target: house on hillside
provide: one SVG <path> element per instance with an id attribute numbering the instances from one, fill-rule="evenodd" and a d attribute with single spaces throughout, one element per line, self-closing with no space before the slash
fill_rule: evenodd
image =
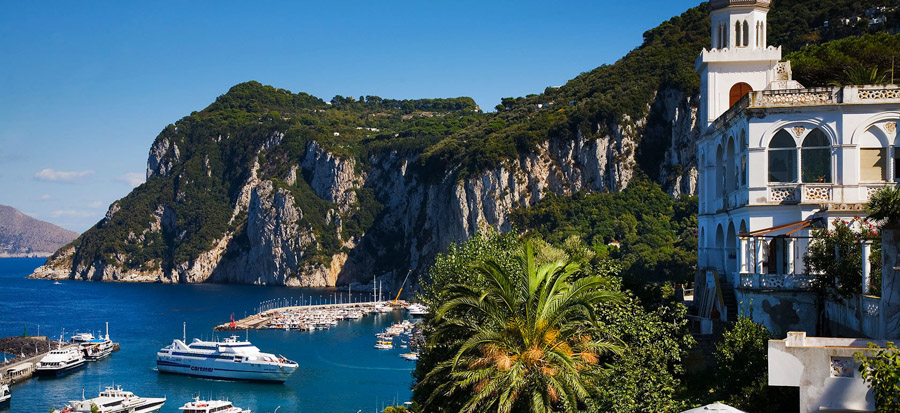
<path id="1" fill-rule="evenodd" d="M 866 85 L 806 88 L 792 79 L 790 62 L 782 62 L 782 48 L 766 44 L 768 0 L 714 0 L 710 2 L 712 29 L 712 48 L 703 50 L 695 63 L 701 78 L 701 103 L 698 118 L 702 132 L 698 142 L 699 166 L 699 260 L 694 299 L 701 318 L 733 319 L 740 311 L 782 336 L 788 331 L 804 331 L 815 335 L 817 315 L 815 296 L 810 291 L 812 277 L 803 262 L 813 228 L 833 225 L 834 219 L 851 219 L 864 213 L 869 197 L 881 187 L 900 181 L 900 150 L 895 151 L 900 110 L 900 87 L 893 85 Z M 879 338 L 898 333 L 885 332 L 879 314 L 880 298 L 867 296 L 867 285 L 859 286 L 860 295 L 828 310 L 835 320 L 848 321 L 838 329 L 849 335 Z"/>

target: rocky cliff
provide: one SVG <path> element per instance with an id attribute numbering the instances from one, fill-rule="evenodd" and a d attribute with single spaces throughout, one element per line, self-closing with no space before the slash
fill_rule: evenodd
<path id="1" fill-rule="evenodd" d="M 460 175 L 458 165 L 437 177 L 426 175 L 420 161 L 421 153 L 382 149 L 361 159 L 330 149 L 315 139 L 306 140 L 298 154 L 285 150 L 298 141 L 285 139 L 286 131 L 267 131 L 261 136 L 245 136 L 239 144 L 253 146 L 242 158 L 246 161 L 231 168 L 242 172 L 236 185 L 210 186 L 230 194 L 227 206 L 227 226 L 194 255 L 180 261 L 167 249 L 186 237 L 185 210 L 191 201 L 191 180 L 224 175 L 210 159 L 210 151 L 193 149 L 180 127 L 168 127 L 152 145 L 147 164 L 148 186 L 169 186 L 152 192 L 171 192 L 168 199 L 155 193 L 144 218 L 132 208 L 127 212 L 122 206 L 146 192 L 141 190 L 110 206 L 107 216 L 82 238 L 86 245 L 96 233 L 121 232 L 125 246 L 114 253 L 85 255 L 88 246 L 63 249 L 34 273 L 34 277 L 113 281 L 193 282 L 221 282 L 299 286 L 331 286 L 389 273 L 405 274 L 407 268 L 420 272 L 451 243 L 464 240 L 486 225 L 502 231 L 510 230 L 509 212 L 532 205 L 548 193 L 569 194 L 578 191 L 615 191 L 626 187 L 635 174 L 637 143 L 650 128 L 669 139 L 665 163 L 688 165 L 673 183 L 674 192 L 693 192 L 696 174 L 690 142 L 696 131 L 691 99 L 667 90 L 651 103 L 645 116 L 603 126 L 610 134 L 593 138 L 578 130 L 573 139 L 546 138 L 531 150 L 476 174 Z M 378 208 L 378 214 L 359 231 L 348 231 L 345 222 L 355 219 L 366 208 Z M 121 213 L 140 224 L 125 232 Z M 215 135 L 213 149 L 237 137 Z M 374 195 L 366 202 L 360 199 L 361 192 Z M 325 238 L 335 239 L 336 244 L 327 249 Z M 194 172 L 186 166 L 199 159 Z M 158 241 L 164 248 L 152 247 Z"/>
<path id="2" fill-rule="evenodd" d="M 707 12 L 697 7 L 645 34 L 644 44 L 617 63 L 581 74 L 560 88 L 548 88 L 543 94 L 504 100 L 495 113 L 483 114 L 470 98 L 393 100 L 368 95 L 358 99 L 336 96 L 329 103 L 303 93 L 294 93 L 253 82 L 237 85 L 205 109 L 164 128 L 151 146 L 147 163 L 147 182 L 111 206 L 106 217 L 72 244 L 54 255 L 33 277 L 113 281 L 224 282 L 302 286 L 327 286 L 371 279 L 372 275 L 420 273 L 451 243 L 464 240 L 486 225 L 502 231 L 511 229 L 510 212 L 533 205 L 548 194 L 621 191 L 636 177 L 651 178 L 673 195 L 696 192 L 696 135 L 697 79 L 692 67 L 693 57 L 709 39 Z"/>

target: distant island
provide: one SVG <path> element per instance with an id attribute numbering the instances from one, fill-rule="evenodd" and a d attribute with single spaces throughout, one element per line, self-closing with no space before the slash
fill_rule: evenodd
<path id="1" fill-rule="evenodd" d="M 79 234 L 44 221 L 38 220 L 27 215 L 10 206 L 0 205 L 0 258 L 21 257 L 46 257 L 77 238 Z"/>

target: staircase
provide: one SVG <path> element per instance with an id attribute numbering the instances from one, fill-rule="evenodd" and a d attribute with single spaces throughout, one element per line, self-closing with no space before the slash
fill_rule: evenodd
<path id="1" fill-rule="evenodd" d="M 719 283 L 723 300 L 727 311 L 727 321 L 732 323 L 737 321 L 738 310 L 737 301 L 734 291 L 734 287 L 726 278 L 724 274 L 719 276 Z"/>

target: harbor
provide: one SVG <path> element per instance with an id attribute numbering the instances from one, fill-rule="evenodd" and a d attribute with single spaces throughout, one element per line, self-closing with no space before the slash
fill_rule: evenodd
<path id="1" fill-rule="evenodd" d="M 258 413 L 301 411 L 368 411 L 409 400 L 414 363 L 401 357 L 405 338 L 394 338 L 394 349 L 384 350 L 375 349 L 376 335 L 407 319 L 415 321 L 408 311 L 392 310 L 355 319 L 343 319 L 330 328 L 304 331 L 269 328 L 248 330 L 250 342 L 265 352 L 271 352 L 297 362 L 298 370 L 282 384 L 213 380 L 158 372 L 156 364 L 157 352 L 186 334 L 189 342 L 194 338 L 221 342 L 236 334 L 241 341 L 248 339 L 244 331 L 212 331 L 217 325 L 229 323 L 231 312 L 243 316 L 278 308 L 299 306 L 301 293 L 310 309 L 351 308 L 360 303 L 372 303 L 373 290 L 353 287 L 352 299 L 346 290 L 210 284 L 188 285 L 63 282 L 56 286 L 52 281 L 28 280 L 23 277 L 35 267 L 4 273 L 0 266 L 0 278 L 10 299 L 0 302 L 0 312 L 16 316 L 0 319 L 0 336 L 22 336 L 25 324 L 29 334 L 53 332 L 49 342 L 56 343 L 56 335 L 63 330 L 104 332 L 104 323 L 109 321 L 111 339 L 121 344 L 121 351 L 62 377 L 36 377 L 10 386 L 12 397 L 11 413 L 49 410 L 82 398 L 82 388 L 86 398 L 97 397 L 107 386 L 119 386 L 143 398 L 168 398 L 161 412 L 174 412 L 198 395 L 206 399 L 232 399 L 234 405 Z M 29 263 L 40 264 L 40 260 L 12 259 L 0 263 Z M 349 382 L 354 383 L 352 393 L 333 391 Z M 8 355 L 20 356 L 19 350 L 9 349 Z"/>

